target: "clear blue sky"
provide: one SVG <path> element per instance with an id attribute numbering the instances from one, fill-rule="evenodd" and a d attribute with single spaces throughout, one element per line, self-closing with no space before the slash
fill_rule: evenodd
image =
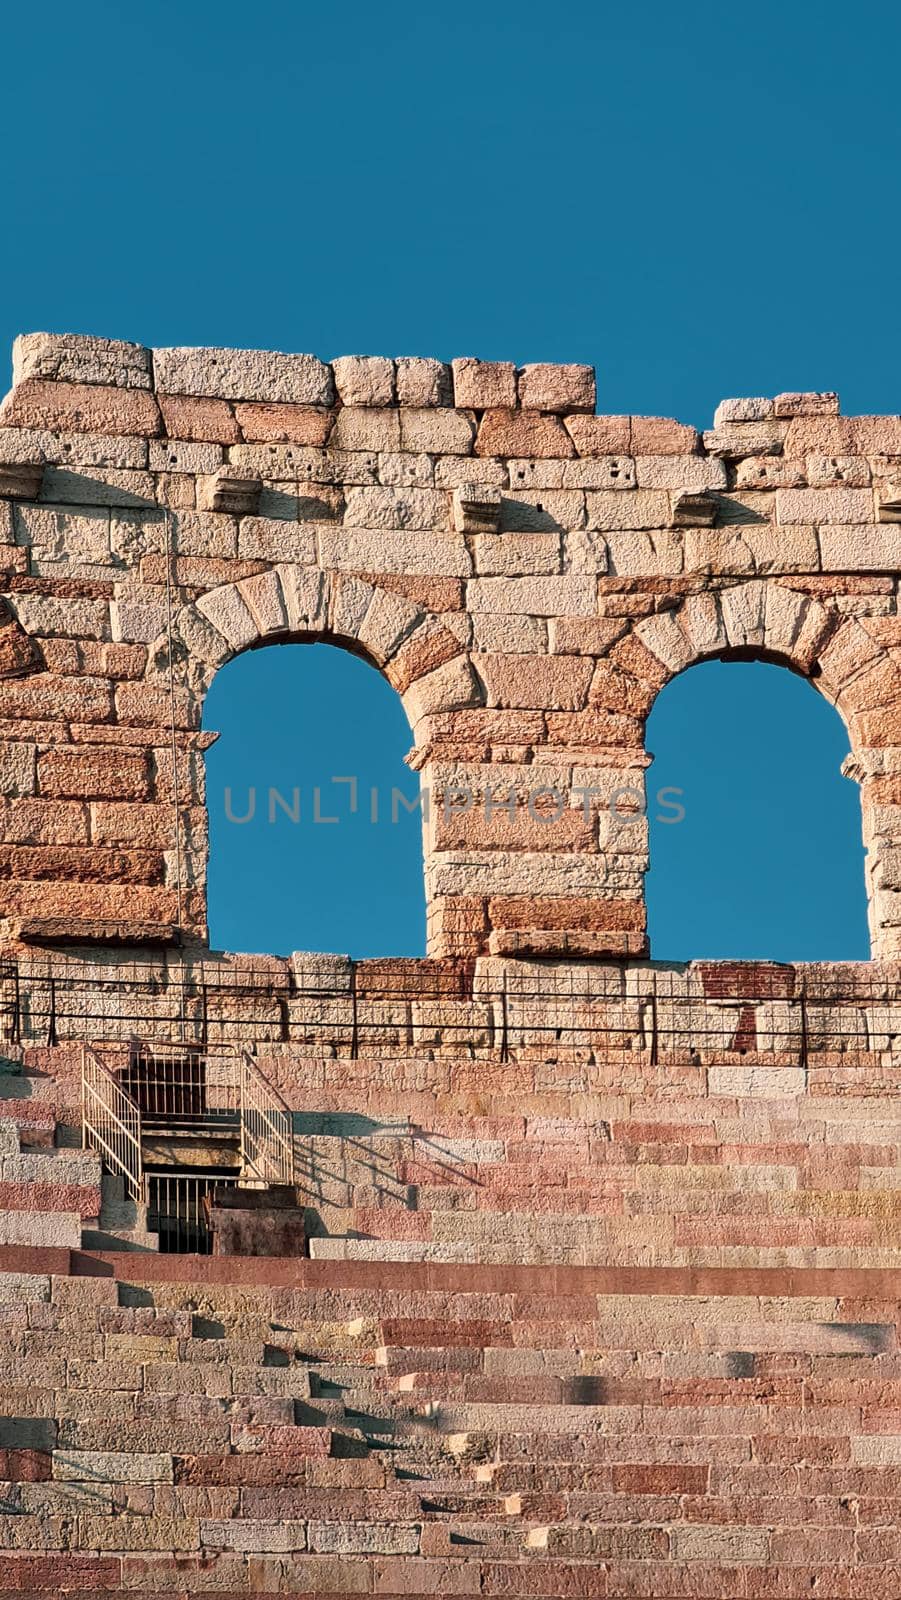
<path id="1" fill-rule="evenodd" d="M 901 411 L 897 262 L 899 11 L 888 3 L 810 8 L 760 0 L 750 16 L 722 5 L 540 6 L 521 0 L 468 10 L 406 4 L 163 4 L 146 7 L 52 2 L 4 15 L 4 249 L 0 258 L 0 346 L 24 328 L 97 332 L 156 344 L 215 343 L 317 351 L 594 361 L 599 371 L 599 409 L 671 415 L 704 426 L 720 397 L 795 388 L 838 388 L 846 411 Z M 307 909 L 241 892 L 243 844 L 218 842 L 213 933 L 243 947 L 308 943 L 364 950 L 417 948 L 422 917 L 409 867 L 392 875 L 398 892 L 373 927 L 359 902 L 342 922 L 325 913 L 322 828 L 301 872 Z M 857 870 L 791 931 L 790 954 L 861 952 Z M 731 932 L 714 924 L 712 890 L 693 907 L 696 946 L 784 951 L 786 929 L 745 909 Z M 310 705 L 328 693 L 319 650 L 282 692 L 306 776 Z M 219 726 L 227 722 L 226 685 L 247 695 L 257 673 L 294 671 L 294 651 L 278 667 L 247 657 L 214 689 Z M 679 943 L 668 921 L 680 893 L 661 850 L 653 887 L 667 954 Z M 707 818 L 704 837 L 741 852 L 748 833 L 731 804 Z M 814 824 L 801 833 L 809 861 L 859 846 Z M 796 746 L 800 708 L 790 701 L 763 730 Z M 689 724 L 705 690 L 699 673 L 673 691 Z M 240 773 L 239 735 L 226 734 L 210 767 L 221 787 L 230 752 Z M 304 830 L 289 824 L 279 858 L 294 867 Z M 395 759 L 396 714 L 383 736 L 382 767 Z M 765 772 L 766 756 L 745 740 L 743 758 Z M 372 717 L 385 697 L 372 673 Z"/>

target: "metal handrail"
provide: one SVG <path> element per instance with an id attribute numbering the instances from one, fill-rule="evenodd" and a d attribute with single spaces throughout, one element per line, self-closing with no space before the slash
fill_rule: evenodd
<path id="1" fill-rule="evenodd" d="M 240 1144 L 242 1163 L 251 1169 L 263 1184 L 294 1184 L 294 1149 L 293 1116 L 285 1102 L 264 1076 L 247 1050 L 241 1052 L 240 1099 Z"/>
<path id="2" fill-rule="evenodd" d="M 84 1148 L 95 1150 L 110 1170 L 122 1177 L 125 1188 L 131 1199 L 139 1202 L 143 1197 L 143 1166 L 141 1113 L 139 1105 L 90 1047 L 84 1047 L 82 1053 L 82 1123 Z"/>

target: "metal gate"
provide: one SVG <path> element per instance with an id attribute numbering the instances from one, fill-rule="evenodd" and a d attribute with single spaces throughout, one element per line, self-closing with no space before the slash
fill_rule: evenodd
<path id="1" fill-rule="evenodd" d="M 237 1186 L 236 1174 L 207 1172 L 147 1172 L 146 1180 L 147 1229 L 158 1234 L 158 1249 L 162 1253 L 211 1255 L 213 1243 L 205 1201 L 215 1188 Z"/>

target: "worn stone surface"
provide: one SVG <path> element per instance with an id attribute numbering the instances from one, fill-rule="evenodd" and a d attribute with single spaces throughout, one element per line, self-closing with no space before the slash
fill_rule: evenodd
<path id="1" fill-rule="evenodd" d="M 155 384 L 164 392 L 185 395 L 213 396 L 231 400 L 283 401 L 314 405 L 330 405 L 334 394 L 334 382 L 329 368 L 314 356 L 281 354 L 276 352 L 189 348 L 158 349 L 154 353 Z"/>
<path id="2" fill-rule="evenodd" d="M 840 417 L 832 394 L 724 401 L 705 437 L 669 419 L 591 415 L 588 368 L 455 362 L 374 358 L 335 362 L 254 352 L 148 351 L 98 339 L 33 335 L 17 345 L 17 385 L 3 407 L 0 460 L 43 468 L 38 499 L 0 500 L 4 582 L 0 599 L 0 1326 L 0 1595 L 440 1595 L 885 1600 L 901 1592 L 898 1306 L 901 1139 L 901 617 L 898 610 L 901 419 Z M 422 810 L 429 961 L 231 955 L 206 949 L 203 700 L 215 672 L 239 651 L 286 638 L 340 642 L 384 672 L 408 714 Z M 669 678 L 703 659 L 733 655 L 779 661 L 810 678 L 846 719 L 851 749 L 843 770 L 859 786 L 874 960 L 858 963 L 648 962 L 643 882 L 649 863 L 646 714 Z M 91 1130 L 82 1145 L 83 1064 L 95 1050 L 123 1098 L 135 1091 L 134 1036 L 181 1069 L 188 1053 L 208 1110 L 254 1095 L 296 1166 L 277 1217 L 255 1167 L 232 1193 L 258 1220 L 217 1237 L 242 1255 L 162 1252 L 143 1206 L 114 1200 Z"/>
<path id="3" fill-rule="evenodd" d="M 901 906 L 891 863 L 901 846 L 901 800 L 886 803 L 871 759 L 898 746 L 897 590 L 901 422 L 896 418 L 841 418 L 834 395 L 787 394 L 722 402 L 706 435 L 668 418 L 594 415 L 594 372 L 586 366 L 362 356 L 326 364 L 309 355 L 194 349 L 154 351 L 97 339 L 36 334 L 17 345 L 15 385 L 0 411 L 0 459 L 10 465 L 0 516 L 10 609 L 0 621 L 0 715 L 10 724 L 0 845 L 93 847 L 88 808 L 124 806 L 136 832 L 97 847 L 168 853 L 164 886 L 152 861 L 128 861 L 148 892 L 133 908 L 143 927 L 163 912 L 149 896 L 176 888 L 186 937 L 205 938 L 202 748 L 184 748 L 174 772 L 171 738 L 194 739 L 212 674 L 237 652 L 277 638 L 338 639 L 373 661 L 399 690 L 414 733 L 415 769 L 504 759 L 522 776 L 546 762 L 641 768 L 646 714 L 667 678 L 709 655 L 761 653 L 807 673 L 847 719 L 861 797 L 874 954 L 901 954 Z M 601 875 L 588 850 L 511 849 L 502 893 L 430 834 L 425 859 L 430 949 L 435 955 L 534 954 L 632 955 L 643 951 L 643 920 L 624 925 L 622 906 L 642 908 L 647 843 L 635 826 L 616 832 L 616 864 Z M 502 925 L 504 901 L 571 903 L 590 881 L 598 909 L 582 927 Z M 2 936 L 15 940 L 19 916 L 34 917 L 32 892 L 8 877 Z M 62 857 L 39 857 L 48 909 L 71 905 L 71 884 L 45 876 Z M 148 844 L 148 821 L 171 805 L 178 777 L 180 814 Z M 480 822 L 462 817 L 455 840 L 481 841 Z M 608 848 L 609 819 L 599 818 L 597 840 Z"/>

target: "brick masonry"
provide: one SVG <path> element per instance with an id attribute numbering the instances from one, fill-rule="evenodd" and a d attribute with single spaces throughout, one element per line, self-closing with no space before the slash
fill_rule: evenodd
<path id="1" fill-rule="evenodd" d="M 312 356 L 218 350 L 152 350 L 102 339 L 30 335 L 16 342 L 13 387 L 0 417 L 0 1031 L 0 1596 L 429 1595 L 644 1596 L 646 1600 L 894 1600 L 901 1591 L 901 1359 L 898 1338 L 901 1135 L 901 627 L 898 615 L 901 420 L 841 417 L 834 394 L 724 401 L 705 435 L 667 419 L 597 415 L 594 372 L 583 366 Z M 206 949 L 203 698 L 218 667 L 245 648 L 286 639 L 325 639 L 365 655 L 400 693 L 412 728 L 411 762 L 432 796 L 514 794 L 514 810 L 433 806 L 424 833 L 430 960 L 419 962 L 227 955 Z M 672 675 L 711 655 L 772 658 L 808 675 L 845 718 L 862 799 L 873 960 L 796 968 L 707 962 L 658 969 L 645 955 L 643 818 L 610 824 L 610 796 L 643 787 L 646 712 Z M 248 1044 L 291 1110 L 310 1255 L 303 1259 L 168 1258 L 139 1240 L 118 1253 L 100 1246 L 106 1176 L 79 1143 L 82 1044 L 120 1048 L 135 1033 L 150 1041 L 201 1037 L 210 1060 Z M 563 808 L 526 803 L 541 785 L 564 795 Z"/>
<path id="2" fill-rule="evenodd" d="M 270 640 L 326 639 L 365 655 L 400 693 L 413 732 L 410 759 L 431 799 L 424 840 L 430 955 L 643 955 L 646 823 L 609 827 L 609 796 L 621 788 L 644 791 L 644 718 L 672 674 L 713 655 L 770 658 L 807 675 L 840 711 L 851 737 L 850 775 L 860 784 L 873 956 L 891 958 L 901 951 L 898 556 L 901 509 L 901 423 L 897 417 L 840 417 L 834 394 L 724 401 L 704 435 L 668 419 L 595 415 L 595 375 L 589 367 L 349 357 L 327 365 L 310 356 L 227 350 L 148 350 L 116 341 L 38 334 L 15 341 L 14 386 L 0 408 L 0 562 L 6 599 L 0 627 L 0 693 L 3 877 L 0 930 L 9 943 L 65 921 L 85 938 L 206 939 L 203 698 L 218 667 L 240 651 Z M 560 793 L 560 812 L 529 813 L 528 794 L 545 785 Z M 518 809 L 484 816 L 484 797 L 517 793 Z M 479 798 L 468 815 L 446 814 L 460 785 Z"/>

